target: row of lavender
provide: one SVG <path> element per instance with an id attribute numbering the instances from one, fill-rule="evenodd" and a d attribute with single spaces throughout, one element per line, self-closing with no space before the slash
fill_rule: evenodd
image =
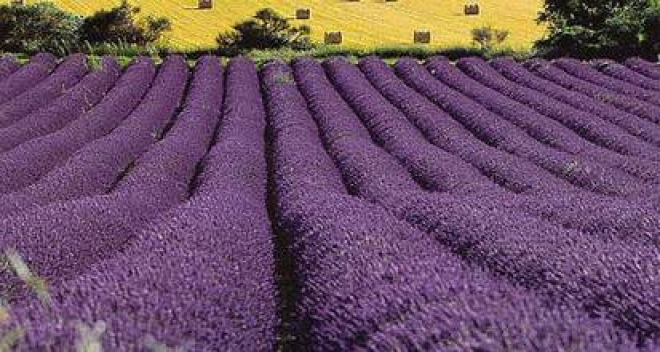
<path id="1" fill-rule="evenodd" d="M 41 77 L 33 78 L 27 74 L 42 64 L 39 57 L 22 67 L 11 65 L 1 83 L 12 87 L 29 78 L 33 87 L 11 97 L 0 109 L 25 96 L 38 94 L 59 77 L 72 77 L 58 72 L 74 63 L 80 66 L 79 78 L 46 102 L 0 130 L 7 131 L 21 125 L 39 133 L 1 154 L 3 193 L 0 248 L 15 250 L 34 274 L 49 284 L 45 303 L 43 293 L 35 295 L 33 282 L 7 269 L 0 272 L 3 295 L 11 307 L 11 324 L 2 326 L 6 337 L 18 328 L 25 332 L 15 348 L 21 350 L 74 348 L 81 343 L 80 326 L 102 326 L 106 332 L 101 340 L 105 348 L 123 350 L 147 349 L 155 342 L 199 350 L 217 349 L 222 346 L 236 350 L 267 349 L 275 345 L 276 295 L 271 227 L 266 206 L 266 163 L 263 133 L 265 123 L 256 68 L 250 61 L 236 59 L 225 70 L 216 57 L 200 58 L 191 80 L 184 59 L 173 56 L 158 68 L 148 59 L 137 59 L 119 76 L 118 65 L 108 57 L 100 71 L 88 71 L 83 57 L 75 56 L 58 63 L 53 59 Z M 59 124 L 50 131 L 37 128 L 50 121 Z M 85 102 L 83 110 L 76 109 L 77 101 Z M 61 105 L 66 111 L 54 110 Z"/>
<path id="2" fill-rule="evenodd" d="M 591 112 L 598 109 L 624 119 L 628 113 L 584 97 L 582 105 L 572 105 L 508 80 L 482 60 L 460 60 L 457 68 L 442 59 L 432 60 L 425 67 L 412 60 L 401 59 L 393 70 L 377 59 L 364 59 L 358 67 L 338 58 L 322 64 L 301 58 L 290 67 L 275 62 L 263 70 L 273 144 L 278 226 L 290 239 L 300 291 L 295 329 L 310 345 L 323 350 L 382 349 L 589 350 L 654 349 L 660 322 L 658 295 L 657 203 L 654 193 L 657 175 L 657 145 Z M 572 65 L 615 86 L 640 89 L 638 84 L 608 77 L 578 63 L 563 59 L 552 66 Z M 645 93 L 627 97 L 639 104 L 659 94 L 645 88 Z M 566 88 L 547 82 L 543 85 L 571 98 Z M 601 68 L 613 68 L 638 76 L 622 66 L 609 63 Z M 658 126 L 649 121 L 647 135 L 657 134 Z M 524 70 L 510 60 L 497 63 Z M 491 155 L 509 163 L 497 163 Z M 537 77 L 527 70 L 526 78 Z M 643 122 L 642 113 L 633 117 Z"/>
<path id="3" fill-rule="evenodd" d="M 14 249 L 49 286 L 47 303 L 30 282 L 7 270 L 0 273 L 0 288 L 11 306 L 12 324 L 4 325 L 5 333 L 18 326 L 26 330 L 16 349 L 67 349 L 81 341 L 79 321 L 87 325 L 103 322 L 102 344 L 108 349 L 135 350 L 161 344 L 189 349 L 266 350 L 280 348 L 402 350 L 624 350 L 657 348 L 660 320 L 657 181 L 659 175 L 660 68 L 635 58 L 624 65 L 597 61 L 592 66 L 566 59 L 555 62 L 463 59 L 454 65 L 439 57 L 423 64 L 402 58 L 393 68 L 373 57 L 354 65 L 340 58 L 320 63 L 309 59 L 269 64 L 260 72 L 246 59 L 234 59 L 224 69 L 214 57 L 201 58 L 191 79 L 183 59 L 173 56 L 158 68 L 150 59 L 138 58 L 124 72 L 108 57 L 99 71 L 88 71 L 83 56 L 72 56 L 59 63 L 50 55 L 40 55 L 21 67 L 8 58 L 0 59 L 0 148 L 1 249 Z"/>

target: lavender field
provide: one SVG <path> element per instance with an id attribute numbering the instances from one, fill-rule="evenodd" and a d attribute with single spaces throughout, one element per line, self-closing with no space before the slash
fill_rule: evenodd
<path id="1" fill-rule="evenodd" d="M 259 69 L 245 57 L 222 63 L 217 57 L 202 57 L 191 70 L 182 57 L 171 56 L 158 66 L 149 58 L 137 58 L 125 69 L 109 56 L 94 70 L 80 54 L 61 59 L 41 53 L 21 66 L 10 57 L 0 59 L 0 249 L 5 255 L 0 273 L 0 347 L 23 351 L 107 350 L 266 351 L 279 350 L 605 351 L 660 350 L 660 66 L 643 60 L 582 62 L 569 59 L 528 61 L 464 59 L 454 63 L 439 57 L 423 63 L 402 57 L 393 67 L 374 57 L 353 64 L 341 57 L 327 60 L 298 59 L 290 64 L 271 62 Z"/>

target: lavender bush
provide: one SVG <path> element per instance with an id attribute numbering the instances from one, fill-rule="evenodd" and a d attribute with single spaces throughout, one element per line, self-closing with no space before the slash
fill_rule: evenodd
<path id="1" fill-rule="evenodd" d="M 3 81 L 20 68 L 20 66 L 12 55 L 5 55 L 0 58 L 0 82 Z"/>
<path id="2" fill-rule="evenodd" d="M 44 53 L 34 56 L 30 62 L 24 65 L 12 75 L 0 83 L 0 104 L 4 104 L 13 98 L 32 88 L 46 77 L 57 64 L 56 57 L 50 54 Z"/>
<path id="3" fill-rule="evenodd" d="M 77 84 L 45 107 L 36 111 L 7 127 L 0 129 L 0 151 L 7 151 L 30 139 L 54 132 L 93 108 L 114 84 L 120 74 L 121 69 L 118 63 L 112 58 L 103 58 L 103 69 L 88 74 Z"/>
<path id="4" fill-rule="evenodd" d="M 12 95 L 11 99 L 4 100 L 0 97 L 0 102 L 4 102 L 0 107 L 0 127 L 6 127 L 43 107 L 47 108 L 49 103 L 61 95 L 67 90 L 80 81 L 87 72 L 86 59 L 83 55 L 72 55 L 66 58 L 60 63 L 52 74 L 39 82 L 27 79 L 22 79 L 21 84 L 26 86 L 26 90 L 19 95 Z M 44 64 L 39 64 L 38 68 L 32 70 L 46 73 L 50 70 L 50 66 L 44 67 Z M 44 59 L 33 59 L 31 63 L 37 61 L 37 63 L 47 60 L 48 65 L 51 64 L 49 55 L 44 53 Z M 0 87 L 0 91 L 12 94 L 12 90 L 6 90 Z M 23 69 L 26 69 L 32 65 L 24 65 Z M 12 75 L 12 79 L 19 74 L 21 70 L 16 75 Z"/>
<path id="5" fill-rule="evenodd" d="M 569 59 L 528 61 L 463 59 L 455 63 L 436 57 L 424 63 L 405 57 L 392 66 L 373 56 L 353 64 L 341 56 L 323 61 L 300 57 L 289 64 L 273 60 L 259 69 L 248 58 L 234 58 L 224 66 L 218 57 L 200 57 L 191 76 L 184 57 L 170 56 L 159 67 L 149 58 L 137 58 L 123 72 L 112 58 L 105 58 L 102 69 L 88 72 L 85 56 L 73 55 L 60 63 L 43 53 L 21 67 L 5 56 L 0 59 L 0 247 L 6 258 L 0 261 L 0 342 L 17 351 L 85 349 L 85 345 L 110 350 L 338 351 L 429 350 L 656 351 L 660 337 L 660 200 L 657 196 L 660 173 L 659 67 L 640 59 L 584 63 Z"/>

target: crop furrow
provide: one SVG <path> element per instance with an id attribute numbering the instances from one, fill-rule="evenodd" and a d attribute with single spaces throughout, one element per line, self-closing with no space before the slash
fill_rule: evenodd
<path id="1" fill-rule="evenodd" d="M 81 320 L 90 325 L 99 320 L 104 321 L 109 332 L 101 337 L 102 348 L 110 350 L 139 350 L 147 348 L 145 343 L 148 336 L 163 344 L 188 350 L 233 350 L 242 351 L 271 350 L 275 347 L 276 301 L 272 237 L 266 206 L 266 163 L 263 134 L 265 122 L 254 64 L 238 58 L 230 63 L 228 68 L 226 104 L 216 143 L 205 158 L 206 165 L 195 193 L 189 201 L 164 214 L 137 234 L 130 247 L 116 256 L 100 262 L 85 274 L 58 287 L 53 294 L 55 303 L 49 308 L 42 308 L 34 301 L 23 303 L 13 311 L 19 323 L 30 327 L 26 332 L 27 338 L 18 346 L 19 350 L 48 348 L 69 349 L 74 348 L 78 338 L 74 325 L 59 323 L 72 319 Z M 202 59 L 205 76 L 194 82 L 190 94 L 203 98 L 194 86 L 217 93 L 221 86 L 217 78 L 219 63 L 216 58 Z M 216 111 L 218 99 L 214 101 L 195 100 L 191 109 L 210 113 Z M 171 132 L 182 137 L 176 125 Z M 152 323 L 157 315 L 158 324 Z"/>
<path id="2" fill-rule="evenodd" d="M 598 116 L 622 128 L 632 135 L 636 136 L 656 146 L 660 146 L 660 130 L 656 124 L 631 113 L 614 108 L 610 105 L 594 98 L 583 92 L 573 91 L 553 82 L 534 75 L 519 64 L 510 59 L 497 59 L 490 62 L 491 66 L 497 70 L 509 80 L 533 89 L 537 91 L 537 94 L 543 94 L 559 100 L 576 108 Z"/>
<path id="3" fill-rule="evenodd" d="M 501 189 L 477 170 L 459 158 L 427 142 L 418 130 L 411 126 L 405 115 L 389 104 L 387 100 L 379 94 L 358 68 L 345 61 L 339 59 L 326 62 L 325 66 L 331 81 L 335 84 L 336 90 L 350 105 L 378 143 L 383 148 L 396 157 L 402 164 L 406 166 L 411 174 L 430 190 L 437 191 L 466 192 L 466 193 L 491 191 L 496 192 Z M 312 76 L 308 71 L 302 77 Z M 343 104 L 333 103 L 336 108 Z"/>
<path id="4" fill-rule="evenodd" d="M 512 82 L 506 79 L 481 59 L 467 58 L 458 61 L 457 66 L 476 81 L 538 111 L 539 113 L 558 121 L 570 128 L 583 138 L 595 144 L 623 155 L 639 157 L 658 161 L 660 149 L 653 145 L 644 142 L 630 135 L 623 130 L 602 120 L 597 117 L 572 107 L 550 97 L 521 85 Z M 657 169 L 658 165 L 640 160 L 636 161 L 642 166 Z"/>
<path id="5" fill-rule="evenodd" d="M 142 60 L 131 65 L 101 103 L 80 118 L 58 132 L 29 141 L 0 156 L 0 165 L 6 170 L 4 181 L 13 191 L 1 197 L 0 212 L 4 216 L 36 206 L 54 202 L 105 193 L 116 178 L 114 172 L 123 168 L 120 146 L 127 148 L 132 145 L 128 141 L 139 136 L 140 126 L 134 120 L 147 119 L 144 113 L 149 105 L 157 104 L 165 98 L 175 102 L 179 99 L 176 92 L 181 90 L 181 79 L 176 79 L 177 73 L 183 70 L 174 64 L 166 63 L 153 87 L 149 89 L 155 75 L 155 68 L 152 60 Z M 153 98 L 164 90 L 163 86 L 170 88 L 173 93 L 163 98 Z M 142 134 L 147 142 L 153 142 L 150 128 L 145 128 Z M 161 115 L 168 116 L 168 111 L 164 110 Z"/>
<path id="6" fill-rule="evenodd" d="M 19 69 L 13 73 L 0 83 L 0 107 L 12 99 L 33 88 L 46 78 L 57 65 L 57 60 L 55 56 L 47 53 L 41 53 L 32 57 L 31 61 L 24 65 Z"/>
<path id="7" fill-rule="evenodd" d="M 621 171 L 606 167 L 594 162 L 587 158 L 559 151 L 546 144 L 539 142 L 519 129 L 507 120 L 500 117 L 483 106 L 457 91 L 449 87 L 433 77 L 423 66 L 412 60 L 401 59 L 395 66 L 395 72 L 408 84 L 416 88 L 430 100 L 448 112 L 458 121 L 480 139 L 492 147 L 500 149 L 536 164 L 552 173 L 558 178 L 566 180 L 589 191 L 610 195 L 630 195 L 639 194 L 644 188 L 639 180 Z"/>
<path id="8" fill-rule="evenodd" d="M 86 59 L 83 55 L 71 55 L 62 61 L 49 76 L 39 82 L 24 83 L 30 87 L 19 95 L 15 95 L 9 100 L 0 105 L 0 128 L 4 128 L 22 119 L 30 114 L 46 108 L 56 99 L 66 92 L 79 82 L 88 71 Z M 22 72 L 19 70 L 16 75 L 12 75 L 12 78 Z M 30 66 L 29 64 L 24 66 L 25 69 Z M 4 90 L 0 86 L 0 91 Z"/>
<path id="9" fill-rule="evenodd" d="M 486 87 L 464 74 L 443 58 L 430 60 L 426 66 L 434 76 L 453 89 L 464 94 L 474 101 L 480 103 L 489 110 L 497 114 L 501 121 L 505 120 L 511 123 L 509 130 L 514 131 L 516 127 L 525 132 L 519 135 L 523 138 L 529 137 L 526 145 L 530 146 L 534 145 L 535 140 L 553 149 L 558 153 L 569 157 L 572 155 L 602 165 L 607 168 L 614 168 L 619 169 L 644 181 L 653 181 L 660 176 L 660 168 L 651 161 L 627 157 L 597 146 L 584 139 L 564 125 L 539 113 L 531 107 L 513 100 L 497 90 Z M 548 152 L 554 151 L 547 148 Z"/>
<path id="10" fill-rule="evenodd" d="M 649 62 L 643 59 L 639 58 L 630 58 L 625 61 L 625 65 L 631 69 L 644 75 L 647 77 L 654 79 L 660 79 L 660 69 L 657 64 Z"/>
<path id="11" fill-rule="evenodd" d="M 598 60 L 592 63 L 592 67 L 609 76 L 615 78 L 628 84 L 630 84 L 643 89 L 655 91 L 660 91 L 660 83 L 656 80 L 647 77 L 621 64 L 607 60 Z"/>
<path id="12" fill-rule="evenodd" d="M 432 242 L 432 238 L 398 221 L 382 209 L 344 194 L 341 187 L 307 192 L 307 178 L 328 180 L 323 184 L 338 184 L 339 180 L 332 181 L 333 175 L 324 173 L 331 165 L 310 168 L 297 163 L 311 155 L 287 140 L 294 139 L 300 143 L 320 145 L 319 137 L 309 133 L 302 141 L 295 129 L 287 131 L 283 129 L 275 132 L 277 170 L 301 170 L 305 176 L 285 173 L 293 177 L 278 192 L 281 221 L 293 239 L 293 251 L 302 280 L 301 319 L 308 328 L 313 349 L 320 350 L 365 349 L 423 349 L 425 341 L 433 341 L 435 348 L 481 348 L 493 350 L 524 349 L 536 344 L 555 349 L 570 341 L 588 343 L 583 330 L 577 328 L 578 322 L 590 320 L 569 307 L 549 308 L 537 297 L 492 277 L 476 268 L 465 266 L 461 261 Z M 399 195 L 408 187 L 391 178 L 385 180 L 377 175 L 386 169 L 406 177 L 405 168 L 392 169 L 388 154 L 357 135 L 346 136 L 342 143 L 325 136 L 350 128 L 350 121 L 316 118 L 322 138 L 350 188 L 360 194 L 366 187 L 367 199 L 383 189 Z M 272 64 L 265 69 L 264 78 L 269 106 L 275 106 L 268 114 L 278 125 L 295 126 L 311 118 L 294 84 L 280 81 L 279 77 L 291 75 L 287 67 L 280 64 Z M 380 331 L 391 331 L 400 322 L 411 328 L 430 320 L 434 320 L 433 329 L 424 329 L 418 332 L 410 329 L 391 334 L 379 335 Z M 613 340 L 615 345 L 626 340 L 622 334 L 599 322 Z M 576 327 L 568 328 L 550 317 L 564 315 L 557 321 L 576 322 Z M 317 160 L 327 163 L 327 156 L 317 147 L 315 152 Z M 546 336 L 535 342 L 535 329 L 543 330 Z M 569 331 L 572 336 L 565 340 L 558 337 Z M 374 176 L 371 181 L 361 176 Z M 295 120 L 296 124 L 281 122 Z M 435 298 L 444 304 L 435 304 Z M 502 339 L 504 335 L 515 338 Z"/>
<path id="13" fill-rule="evenodd" d="M 656 91 L 652 91 L 621 80 L 609 76 L 601 73 L 597 70 L 575 59 L 564 58 L 553 61 L 552 65 L 563 70 L 572 75 L 578 78 L 600 86 L 609 91 L 634 97 L 648 102 L 656 106 L 660 106 L 660 94 Z"/>
<path id="14" fill-rule="evenodd" d="M 219 61 L 211 59 L 200 61 L 197 72 L 207 73 L 210 69 L 212 80 L 200 74 L 195 76 L 193 83 L 196 91 L 190 91 L 189 98 L 192 104 L 187 105 L 180 115 L 180 121 L 164 139 L 156 144 L 140 158 L 137 164 L 122 183 L 110 194 L 57 203 L 19 213 L 0 221 L 0 225 L 6 234 L 0 241 L 0 248 L 16 248 L 29 262 L 36 272 L 52 281 L 61 282 L 83 272 L 89 265 L 108 257 L 128 246 L 136 231 L 160 213 L 184 201 L 188 194 L 188 185 L 198 162 L 205 152 L 218 117 L 209 107 L 221 107 L 222 87 L 216 84 L 222 77 Z M 12 297 L 19 297 L 24 293 L 15 278 L 2 273 L 3 277 L 0 284 L 3 288 L 17 291 Z M 184 70 L 178 74 L 181 93 L 188 73 L 183 60 L 179 57 L 175 65 Z M 39 244 L 46 238 L 58 238 L 55 245 L 45 248 Z M 196 140 L 190 140 L 191 130 L 209 134 Z M 215 99 L 202 102 L 193 98 L 210 95 Z M 32 219 L 25 223 L 25 216 Z"/>
<path id="15" fill-rule="evenodd" d="M 103 68 L 87 75 L 77 84 L 46 107 L 31 114 L 7 127 L 0 129 L 0 152 L 5 152 L 31 139 L 50 134 L 65 126 L 79 117 L 84 115 L 102 100 L 108 90 L 112 88 L 121 72 L 119 64 L 113 59 L 104 60 Z"/>
<path id="16" fill-rule="evenodd" d="M 15 57 L 11 55 L 3 55 L 0 59 L 0 84 L 9 77 L 21 67 L 19 63 L 15 59 Z"/>

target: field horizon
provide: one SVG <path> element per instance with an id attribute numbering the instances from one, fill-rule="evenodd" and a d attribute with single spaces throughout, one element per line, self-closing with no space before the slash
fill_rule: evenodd
<path id="1" fill-rule="evenodd" d="M 466 16 L 463 11 L 466 0 L 449 0 L 443 3 L 431 4 L 421 0 L 401 0 L 395 1 L 373 0 L 351 1 L 337 0 L 333 1 L 313 0 L 244 0 L 214 1 L 213 9 L 198 9 L 196 0 L 132 0 L 128 2 L 142 8 L 144 15 L 151 14 L 168 17 L 172 20 L 173 28 L 161 45 L 178 50 L 202 50 L 216 47 L 215 39 L 220 32 L 230 30 L 231 26 L 250 17 L 260 8 L 272 8 L 284 16 L 290 16 L 294 25 L 309 25 L 312 29 L 311 37 L 316 44 L 323 44 L 324 32 L 341 31 L 343 35 L 342 48 L 369 49 L 384 46 L 412 45 L 414 30 L 430 30 L 432 42 L 420 46 L 434 47 L 472 46 L 470 31 L 474 28 L 489 25 L 511 32 L 504 46 L 522 50 L 529 50 L 535 41 L 543 35 L 544 29 L 534 21 L 542 7 L 542 0 L 516 1 L 506 4 L 492 0 L 479 1 L 481 13 L 477 16 Z M 66 10 L 83 15 L 89 15 L 98 10 L 119 5 L 122 0 L 99 0 L 93 1 L 71 0 L 52 0 L 54 4 Z M 311 11 L 311 18 L 307 20 L 295 20 L 295 10 L 308 7 Z M 26 0 L 27 5 L 36 3 L 40 0 Z"/>

